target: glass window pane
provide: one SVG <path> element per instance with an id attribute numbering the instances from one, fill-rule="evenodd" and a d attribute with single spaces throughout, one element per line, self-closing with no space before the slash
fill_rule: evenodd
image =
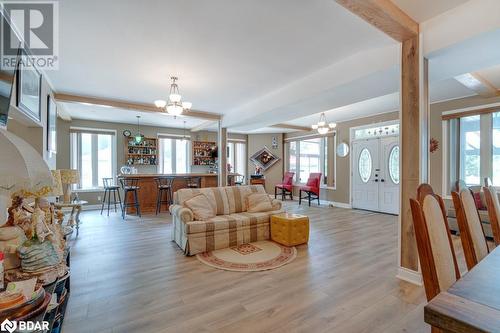
<path id="1" fill-rule="evenodd" d="M 328 173 L 328 139 L 326 136 L 324 139 L 323 137 L 324 145 L 324 150 L 323 155 L 324 153 L 323 159 L 324 163 L 323 168 L 323 174 L 324 184 L 326 185 L 328 182 L 328 177 L 327 179 Z"/>
<path id="2" fill-rule="evenodd" d="M 305 183 L 308 178 L 310 173 L 316 172 L 320 172 L 320 167 L 321 163 L 320 158 L 321 145 L 321 141 L 322 140 L 319 138 L 300 141 L 300 161 L 299 182 Z"/>
<path id="3" fill-rule="evenodd" d="M 480 169 L 480 115 L 465 117 L 460 119 L 460 175 L 467 185 L 477 185 L 481 184 Z"/>
<path id="4" fill-rule="evenodd" d="M 227 159 L 227 163 L 228 163 L 230 167 L 229 171 L 231 172 L 235 172 L 235 144 L 232 142 L 228 142 L 227 146 L 228 152 Z"/>
<path id="5" fill-rule="evenodd" d="M 187 173 L 188 171 L 188 140 L 175 140 L 176 148 L 176 172 L 179 173 Z"/>
<path id="6" fill-rule="evenodd" d="M 236 155 L 235 168 L 235 172 L 241 175 L 246 176 L 246 145 L 243 143 L 237 143 L 236 146 Z"/>
<path id="7" fill-rule="evenodd" d="M 372 169 L 372 158 L 370 152 L 365 148 L 361 151 L 360 156 L 358 162 L 358 170 L 361 180 L 366 184 L 369 180 L 371 175 Z"/>
<path id="8" fill-rule="evenodd" d="M 86 133 L 82 133 L 81 136 L 81 171 L 80 169 L 81 175 L 81 188 L 92 188 L 93 184 L 92 179 L 93 179 L 92 160 L 92 134 Z"/>
<path id="9" fill-rule="evenodd" d="M 492 136 L 493 146 L 493 167 L 492 182 L 494 186 L 500 186 L 500 112 L 492 114 L 493 130 Z"/>
<path id="10" fill-rule="evenodd" d="M 103 186 L 102 178 L 113 178 L 112 153 L 112 135 L 97 135 L 98 141 L 98 163 L 97 168 L 98 182 L 97 186 Z"/>
<path id="11" fill-rule="evenodd" d="M 391 150 L 388 163 L 389 165 L 388 170 L 389 168 L 389 174 L 391 179 L 394 184 L 399 184 L 400 180 L 399 158 L 399 146 L 394 146 Z"/>
<path id="12" fill-rule="evenodd" d="M 289 142 L 289 156 L 288 167 L 288 171 L 297 173 L 297 143 L 295 142 Z"/>
<path id="13" fill-rule="evenodd" d="M 162 140 L 161 138 L 161 154 L 160 158 L 162 165 L 163 165 L 162 170 L 164 174 L 172 174 L 173 172 L 173 167 L 172 169 L 173 164 L 172 151 L 172 139 L 167 139 L 163 138 Z"/>

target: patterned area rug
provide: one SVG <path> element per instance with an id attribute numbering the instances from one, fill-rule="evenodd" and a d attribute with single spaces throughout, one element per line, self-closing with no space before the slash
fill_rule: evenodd
<path id="1" fill-rule="evenodd" d="M 259 241 L 251 243 L 244 244 L 234 247 L 197 254 L 198 260 L 207 265 L 218 269 L 232 271 L 260 271 L 274 269 L 282 266 L 291 262 L 296 258 L 297 252 L 295 247 L 287 247 L 271 241 Z"/>

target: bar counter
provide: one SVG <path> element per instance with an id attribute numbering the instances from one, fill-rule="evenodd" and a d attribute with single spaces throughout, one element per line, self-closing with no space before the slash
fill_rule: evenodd
<path id="1" fill-rule="evenodd" d="M 201 187 L 216 187 L 218 184 L 218 174 L 204 173 L 187 173 L 185 174 L 135 174 L 119 175 L 118 178 L 135 178 L 139 179 L 138 185 L 140 188 L 138 191 L 138 196 L 142 215 L 143 214 L 156 213 L 156 203 L 158 191 L 157 188 L 157 184 L 154 178 L 161 177 L 175 177 L 172 187 L 174 193 L 179 189 L 187 187 L 186 177 L 201 177 Z M 229 184 L 234 184 L 234 175 L 228 175 L 229 180 Z M 135 213 L 135 209 L 130 208 L 128 213 Z M 165 204 L 162 207 L 162 211 L 166 210 Z"/>

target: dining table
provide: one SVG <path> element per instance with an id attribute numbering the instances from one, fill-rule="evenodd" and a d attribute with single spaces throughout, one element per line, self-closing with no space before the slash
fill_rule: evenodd
<path id="1" fill-rule="evenodd" d="M 469 333 L 500 332 L 500 247 L 497 247 L 481 261 L 471 270 L 465 274 L 447 290 L 439 294 L 430 301 L 424 308 L 424 318 L 425 322 L 445 333 Z"/>

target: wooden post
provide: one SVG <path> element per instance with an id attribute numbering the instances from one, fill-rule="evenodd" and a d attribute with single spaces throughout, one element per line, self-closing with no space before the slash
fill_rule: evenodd
<path id="1" fill-rule="evenodd" d="M 218 186 L 227 186 L 227 128 L 223 128 L 221 125 L 221 120 L 218 123 Z"/>

